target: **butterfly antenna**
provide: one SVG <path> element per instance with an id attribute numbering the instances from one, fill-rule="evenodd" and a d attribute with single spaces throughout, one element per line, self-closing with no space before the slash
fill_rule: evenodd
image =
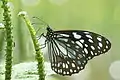
<path id="1" fill-rule="evenodd" d="M 41 25 L 49 27 L 48 23 L 47 23 L 41 18 L 37 17 L 33 17 L 34 19 L 38 19 L 39 20 Z M 36 35 L 38 33 L 41 28 L 40 28 L 36 31 Z M 34 22 L 34 24 L 35 24 L 35 23 Z"/>
<path id="2" fill-rule="evenodd" d="M 49 26 L 48 23 L 47 23 L 43 20 L 42 19 L 37 17 L 32 17 L 39 20 L 42 22 L 42 25 L 46 25 L 48 27 Z"/>

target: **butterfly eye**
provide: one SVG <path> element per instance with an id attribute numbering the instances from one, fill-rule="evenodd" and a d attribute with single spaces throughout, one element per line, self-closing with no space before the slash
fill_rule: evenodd
<path id="1" fill-rule="evenodd" d="M 48 49 L 48 53 L 51 64 L 51 66 L 52 70 L 56 72 L 57 74 L 64 75 L 71 75 L 77 73 L 85 68 L 86 63 L 87 65 L 88 60 L 92 59 L 94 57 L 107 52 L 111 47 L 111 44 L 109 40 L 102 36 L 98 34 L 92 32 L 79 30 L 69 30 L 53 31 L 49 26 L 47 29 L 47 34 L 43 37 L 47 37 L 46 38 Z"/>

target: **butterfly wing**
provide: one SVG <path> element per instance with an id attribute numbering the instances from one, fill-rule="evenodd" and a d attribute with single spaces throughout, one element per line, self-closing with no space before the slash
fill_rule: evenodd
<path id="1" fill-rule="evenodd" d="M 58 40 L 58 41 L 63 43 L 67 45 L 72 49 L 74 48 L 74 49 L 78 50 L 78 51 L 82 49 L 83 54 L 85 55 L 88 60 L 93 58 L 94 57 L 107 52 L 111 47 L 111 44 L 109 40 L 102 36 L 98 34 L 91 32 L 87 31 L 75 30 L 68 30 L 66 31 L 55 31 L 54 34 L 56 34 L 56 40 Z"/>
<path id="2" fill-rule="evenodd" d="M 106 52 L 111 48 L 111 44 L 109 40 L 102 36 L 98 34 L 91 32 L 87 31 L 75 30 L 69 30 L 65 31 L 54 31 L 51 37 L 52 37 L 51 40 L 48 41 L 48 51 L 51 64 L 51 66 L 52 70 L 53 70 L 57 73 L 61 75 L 71 75 L 75 73 L 77 73 L 81 70 L 84 69 L 85 66 L 88 60 L 92 59 L 93 57 L 97 56 Z"/>
<path id="3" fill-rule="evenodd" d="M 56 40 L 52 40 L 48 42 L 48 51 L 49 57 L 51 64 L 52 71 L 53 69 L 57 74 L 64 75 L 71 75 L 75 73 L 77 73 L 81 70 L 84 69 L 85 65 L 86 65 L 87 61 L 83 55 L 81 54 L 83 53 L 82 50 L 79 50 L 79 52 L 74 49 L 72 49 L 68 47 L 66 47 L 68 46 Z"/>

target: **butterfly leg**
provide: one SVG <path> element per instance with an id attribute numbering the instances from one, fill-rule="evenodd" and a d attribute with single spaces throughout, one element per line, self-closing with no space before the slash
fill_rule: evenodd
<path id="1" fill-rule="evenodd" d="M 45 37 L 46 37 L 43 32 L 41 35 L 37 37 L 39 41 L 39 38 L 40 40 L 42 36 Z"/>
<path id="2" fill-rule="evenodd" d="M 46 39 L 45 42 L 46 43 L 39 45 L 43 47 L 39 48 L 42 49 L 46 47 L 47 41 Z"/>

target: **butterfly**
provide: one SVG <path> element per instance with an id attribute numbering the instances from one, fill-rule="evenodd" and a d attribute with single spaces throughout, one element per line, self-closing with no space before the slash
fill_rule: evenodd
<path id="1" fill-rule="evenodd" d="M 77 73 L 85 68 L 86 63 L 87 65 L 88 60 L 92 59 L 94 57 L 107 52 L 111 47 L 111 44 L 109 40 L 101 35 L 97 34 L 93 32 L 81 30 L 62 30 L 56 31 L 52 30 L 49 26 L 46 28 L 47 32 L 45 35 L 43 33 L 41 36 L 45 37 L 45 46 L 47 43 L 49 59 L 51 63 L 51 66 L 52 70 L 58 74 L 65 76 L 66 75 L 71 76 L 73 74 Z"/>

